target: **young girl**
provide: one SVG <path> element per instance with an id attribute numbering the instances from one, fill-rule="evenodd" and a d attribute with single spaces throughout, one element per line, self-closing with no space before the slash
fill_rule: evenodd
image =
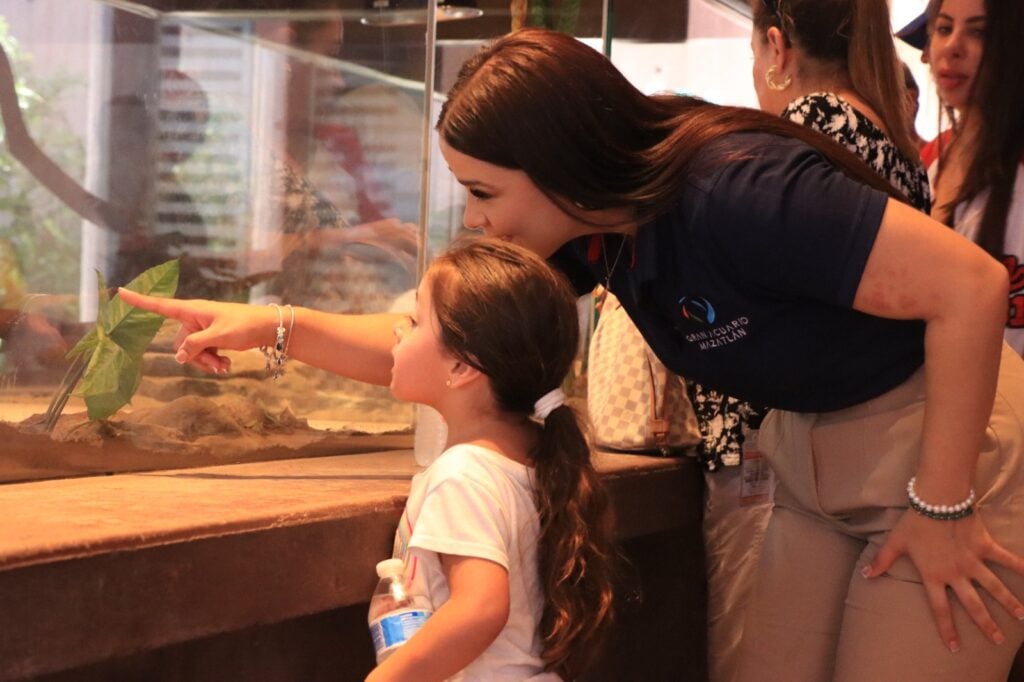
<path id="1" fill-rule="evenodd" d="M 374 671 L 369 680 L 558 680 L 557 673 L 573 678 L 612 615 L 608 566 L 610 542 L 605 518 L 606 496 L 591 464 L 589 447 L 560 387 L 577 348 L 578 326 L 574 296 L 567 284 L 534 254 L 502 242 L 484 240 L 453 248 L 431 265 L 419 288 L 415 315 L 396 324 L 391 389 L 395 397 L 437 408 L 448 424 L 448 449 L 415 479 L 396 537 L 395 554 L 406 562 L 406 575 L 431 601 L 437 611 L 415 636 Z"/>
<path id="2" fill-rule="evenodd" d="M 989 0 L 933 0 L 928 4 L 929 61 L 942 103 L 953 116 L 953 128 L 925 147 L 922 153 L 935 188 L 936 201 L 931 215 L 980 245 L 1009 269 L 1011 282 L 1005 339 L 1018 353 L 1024 355 L 1024 173 L 1024 89 L 1015 84 L 1024 66 L 1024 53 L 1018 44 L 1024 32 L 1024 4 L 1017 2 L 996 2 Z"/>
<path id="3" fill-rule="evenodd" d="M 389 384 L 394 397 L 431 406 L 441 413 L 448 425 L 447 449 L 424 471 L 416 476 L 395 539 L 395 555 L 406 561 L 406 577 L 431 600 L 435 612 L 417 634 L 373 671 L 368 680 L 552 680 L 576 678 L 600 643 L 612 618 L 611 560 L 613 555 L 606 494 L 592 465 L 588 443 L 560 387 L 576 354 L 579 333 L 575 297 L 567 282 L 534 253 L 499 240 L 481 239 L 454 247 L 431 264 L 418 289 L 414 317 L 360 316 L 371 322 L 389 320 L 393 330 Z M 160 299 L 120 290 L 127 302 L 182 321 L 182 338 L 199 328 L 214 335 L 245 320 L 258 321 L 219 346 L 245 348 L 273 343 L 268 307 Z M 297 308 L 288 353 L 313 361 L 340 354 L 319 344 L 332 341 L 326 330 L 335 316 Z M 371 332 L 369 341 L 379 346 L 383 339 Z"/>

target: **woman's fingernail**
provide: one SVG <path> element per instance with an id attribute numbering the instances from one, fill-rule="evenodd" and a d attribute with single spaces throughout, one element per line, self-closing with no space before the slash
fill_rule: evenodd
<path id="1" fill-rule="evenodd" d="M 175 356 L 175 360 L 180 364 L 185 364 L 188 360 L 187 353 L 183 350 L 179 350 Z"/>
<path id="2" fill-rule="evenodd" d="M 866 566 L 865 566 L 861 569 L 860 574 L 865 578 L 869 578 L 871 575 L 871 569 L 870 565 Z"/>
<path id="3" fill-rule="evenodd" d="M 997 644 L 1003 644 L 1005 641 L 1005 636 L 1000 632 L 996 632 L 993 636 L 993 641 Z"/>
<path id="4" fill-rule="evenodd" d="M 955 640 L 951 640 L 948 645 L 951 652 L 955 653 L 959 652 L 960 648 L 959 642 Z"/>

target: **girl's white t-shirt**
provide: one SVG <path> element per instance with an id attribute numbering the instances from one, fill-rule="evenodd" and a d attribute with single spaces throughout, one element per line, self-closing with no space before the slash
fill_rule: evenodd
<path id="1" fill-rule="evenodd" d="M 544 600 L 538 567 L 537 546 L 539 527 L 531 469 L 487 448 L 468 444 L 460 444 L 447 449 L 428 468 L 414 476 L 409 497 L 396 534 L 394 554 L 405 562 L 405 573 L 413 589 L 428 596 L 436 612 L 449 598 L 450 591 L 440 563 L 438 553 L 481 558 L 495 562 L 509 571 L 510 610 L 508 621 L 496 639 L 473 663 L 451 679 L 461 681 L 514 681 L 530 680 L 553 682 L 561 679 L 558 675 L 544 672 L 539 626 Z"/>

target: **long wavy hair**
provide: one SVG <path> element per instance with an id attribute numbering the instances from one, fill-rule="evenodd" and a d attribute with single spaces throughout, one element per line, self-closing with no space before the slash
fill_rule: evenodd
<path id="1" fill-rule="evenodd" d="M 978 245 L 1001 260 L 1004 249 L 1007 217 L 1013 198 L 1013 187 L 1024 153 L 1024 89 L 1015 84 L 1024 70 L 1024 52 L 1020 45 L 1024 29 L 1024 1 L 984 0 L 986 15 L 982 55 L 969 98 L 971 105 L 963 120 L 954 120 L 955 128 L 961 129 L 968 124 L 974 133 L 962 185 L 953 200 L 940 208 L 948 222 L 956 205 L 974 198 L 985 190 L 989 191 L 977 238 Z M 929 37 L 942 4 L 941 0 L 931 0 L 927 7 Z M 940 171 L 947 151 L 948 147 L 940 153 Z M 968 122 L 969 116 L 977 116 L 981 120 Z"/>
<path id="2" fill-rule="evenodd" d="M 629 209 L 632 219 L 644 222 L 671 211 L 691 168 L 707 144 L 733 132 L 762 132 L 798 139 L 816 149 L 848 176 L 900 199 L 905 199 L 849 150 L 819 132 L 756 110 L 714 105 L 693 97 L 643 95 L 602 54 L 567 35 L 545 29 L 531 28 L 514 31 L 486 47 L 464 64 L 441 112 L 437 128 L 445 142 L 461 153 L 505 168 L 523 170 L 540 189 L 565 212 L 587 223 L 587 209 Z M 753 156 L 760 152 L 752 145 L 738 154 Z"/>
<path id="3" fill-rule="evenodd" d="M 456 245 L 431 263 L 429 274 L 432 299 L 441 329 L 441 343 L 452 355 L 487 375 L 498 407 L 504 414 L 521 417 L 523 427 L 537 430 L 536 444 L 531 453 L 540 521 L 538 546 L 539 572 L 544 588 L 545 604 L 541 622 L 543 657 L 548 667 L 570 680 L 579 674 L 599 647 L 613 618 L 613 576 L 616 553 L 612 544 L 607 494 L 592 465 L 590 448 L 575 412 L 567 404 L 552 410 L 540 428 L 530 420 L 536 400 L 563 383 L 578 350 L 579 328 L 575 295 L 567 281 L 532 252 L 499 240 L 481 238 Z"/>
<path id="4" fill-rule="evenodd" d="M 819 63 L 849 74 L 853 88 L 878 114 L 896 145 L 907 158 L 918 159 L 919 154 L 911 132 L 911 124 L 906 109 L 906 87 L 902 64 L 896 52 L 891 26 L 890 12 L 886 0 L 776 0 L 776 12 L 769 11 L 761 0 L 752 2 L 755 30 L 764 35 L 770 27 L 779 28 L 786 40 L 787 47 L 794 44 Z"/>

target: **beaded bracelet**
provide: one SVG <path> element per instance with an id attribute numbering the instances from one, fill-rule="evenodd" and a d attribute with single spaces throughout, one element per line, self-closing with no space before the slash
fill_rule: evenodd
<path id="1" fill-rule="evenodd" d="M 957 520 L 968 517 L 973 513 L 976 496 L 975 490 L 971 488 L 967 499 L 952 505 L 934 505 L 924 502 L 917 494 L 915 489 L 916 477 L 912 477 L 908 482 L 907 489 L 910 507 L 919 514 L 935 520 Z"/>
<path id="2" fill-rule="evenodd" d="M 260 350 L 266 358 L 266 370 L 275 380 L 284 374 L 284 365 L 288 358 L 287 351 L 292 331 L 294 330 L 295 316 L 294 308 L 290 304 L 286 306 L 290 312 L 290 325 L 286 332 L 284 325 L 282 309 L 280 305 L 271 302 L 271 305 L 277 310 L 278 322 L 274 347 L 260 346 Z"/>

